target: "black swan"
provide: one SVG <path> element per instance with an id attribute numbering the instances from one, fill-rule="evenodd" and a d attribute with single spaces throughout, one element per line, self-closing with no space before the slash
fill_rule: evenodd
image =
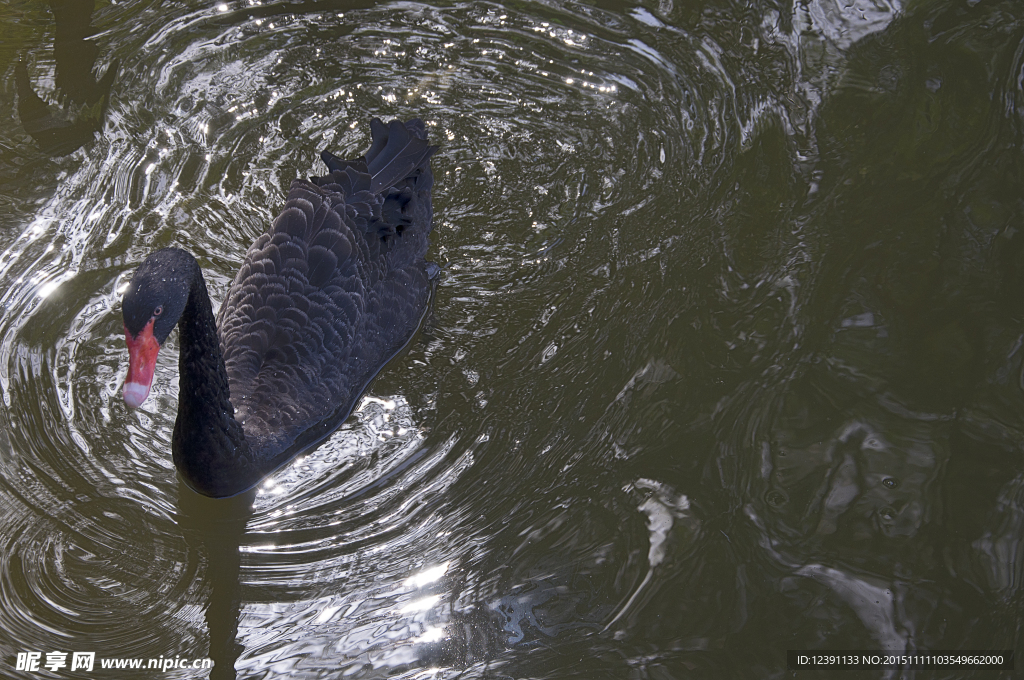
<path id="1" fill-rule="evenodd" d="M 424 316 L 437 266 L 425 261 L 432 221 L 430 157 L 437 147 L 429 146 L 422 120 L 384 122 L 371 120 L 371 147 L 362 159 L 343 161 L 324 150 L 321 156 L 330 174 L 292 182 L 283 212 L 249 249 L 215 320 L 201 269 L 190 253 L 170 247 L 152 253 L 136 271 L 123 297 L 123 318 L 130 363 L 122 394 L 129 407 L 139 407 L 150 391 L 158 350 L 177 323 L 180 341 L 178 410 L 172 440 L 173 461 L 188 485 L 201 494 L 223 498 L 246 491 L 296 456 L 320 443 L 347 418 L 358 399 L 384 365 L 410 341 Z"/>

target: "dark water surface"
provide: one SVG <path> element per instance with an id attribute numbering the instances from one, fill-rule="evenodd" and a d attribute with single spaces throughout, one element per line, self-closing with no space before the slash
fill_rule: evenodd
<path id="1" fill-rule="evenodd" d="M 1024 5 L 1017 1 L 895 0 L 554 2 L 117 2 L 54 3 L 14 1 L 0 10 L 0 677 L 192 678 L 210 671 L 16 671 L 18 652 L 93 651 L 99 658 L 215 657 L 220 677 L 269 678 L 787 678 L 786 649 L 1024 649 Z M 317 172 L 322 147 L 348 157 L 366 149 L 370 117 L 423 117 L 436 144 L 432 259 L 444 267 L 430 318 L 412 346 L 374 382 L 356 414 L 326 444 L 238 501 L 201 501 L 178 481 L 169 454 L 177 391 L 176 335 L 160 358 L 152 398 L 132 413 L 119 397 L 126 366 L 119 293 L 149 250 L 173 244 L 195 253 L 219 302 L 246 249 L 279 210 L 291 179 Z M 842 677 L 1010 677 L 1013 672 L 960 670 L 850 672 Z"/>

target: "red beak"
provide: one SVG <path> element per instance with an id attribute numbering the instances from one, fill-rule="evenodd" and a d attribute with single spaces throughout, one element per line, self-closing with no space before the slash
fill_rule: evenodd
<path id="1" fill-rule="evenodd" d="M 132 408 L 137 408 L 145 401 L 150 390 L 155 370 L 157 356 L 160 348 L 160 344 L 153 335 L 154 318 L 135 337 L 125 328 L 126 343 L 129 351 L 129 369 L 123 388 L 123 396 L 127 405 Z"/>

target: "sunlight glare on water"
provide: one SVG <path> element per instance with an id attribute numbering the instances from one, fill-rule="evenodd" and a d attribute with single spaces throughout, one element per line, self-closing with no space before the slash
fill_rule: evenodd
<path id="1" fill-rule="evenodd" d="M 15 669 L 18 652 L 95 651 L 98 658 L 215 658 L 214 677 L 575 678 L 776 677 L 786 673 L 786 649 L 1010 649 L 1020 646 L 1024 500 L 1021 295 L 1024 14 L 1017 2 L 775 2 L 319 3 L 110 3 L 70 0 L 5 5 L 0 168 L 0 676 L 66 677 Z M 160 353 L 150 398 L 134 412 L 121 399 L 127 363 L 120 301 L 133 271 L 151 250 L 174 245 L 195 254 L 219 306 L 246 250 L 280 211 L 291 180 L 321 173 L 320 150 L 351 158 L 364 152 L 374 118 L 423 118 L 436 152 L 430 259 L 443 268 L 430 312 L 411 346 L 388 365 L 343 426 L 320 445 L 233 500 L 199 499 L 179 481 L 169 455 L 178 397 L 178 335 Z M 205 677 L 177 668 L 159 677 Z"/>

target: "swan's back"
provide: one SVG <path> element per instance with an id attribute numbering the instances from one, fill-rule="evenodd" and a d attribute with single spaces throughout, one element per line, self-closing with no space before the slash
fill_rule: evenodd
<path id="1" fill-rule="evenodd" d="M 269 231 L 252 244 L 220 310 L 217 324 L 237 421 L 242 424 L 254 463 L 264 466 L 279 458 L 282 464 L 296 453 L 295 448 L 318 442 L 350 413 L 361 393 L 388 360 L 404 347 L 417 329 L 428 303 L 430 286 L 425 258 L 432 218 L 430 156 L 436 148 L 428 145 L 422 121 L 383 123 L 376 118 L 371 122 L 372 146 L 363 159 L 342 161 L 325 151 L 322 156 L 330 171 L 326 176 L 292 182 L 285 207 Z"/>

